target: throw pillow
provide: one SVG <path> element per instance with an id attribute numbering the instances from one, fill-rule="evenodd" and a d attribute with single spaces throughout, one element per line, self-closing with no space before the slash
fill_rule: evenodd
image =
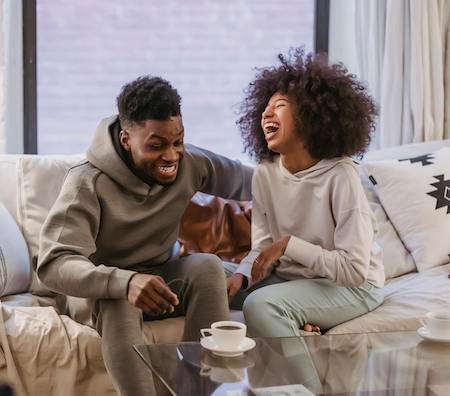
<path id="1" fill-rule="evenodd" d="M 362 164 L 365 170 L 375 187 L 376 191 L 383 207 L 402 240 L 414 258 L 418 271 L 422 271 L 449 262 L 450 246 L 450 147 L 445 147 L 435 152 L 404 159 L 372 162 Z"/>
<path id="2" fill-rule="evenodd" d="M 28 249 L 24 239 L 15 221 L 4 205 L 0 203 L 0 296 L 24 292 L 27 291 L 30 281 L 30 267 Z"/>
<path id="3" fill-rule="evenodd" d="M 411 255 L 406 248 L 403 243 L 386 214 L 376 193 L 375 188 L 365 173 L 361 171 L 361 181 L 371 209 L 374 215 L 377 225 L 377 232 L 375 236 L 375 242 L 383 249 L 383 263 L 386 279 L 394 278 L 417 270 L 415 263 Z"/>
<path id="4" fill-rule="evenodd" d="M 36 272 L 37 258 L 39 247 L 39 235 L 43 224 L 51 207 L 55 201 L 63 184 L 64 178 L 69 168 L 82 159 L 81 155 L 73 155 L 64 157 L 54 156 L 25 156 L 20 159 L 18 167 L 19 177 L 20 182 L 19 187 L 20 197 L 19 201 L 21 214 L 21 222 L 23 230 L 23 234 L 29 248 L 32 271 L 32 278 L 30 288 L 31 292 L 38 295 L 45 296 L 54 294 L 38 279 Z"/>

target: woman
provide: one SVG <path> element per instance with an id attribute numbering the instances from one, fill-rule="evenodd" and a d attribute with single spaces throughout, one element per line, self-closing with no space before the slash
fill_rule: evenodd
<path id="1" fill-rule="evenodd" d="M 253 177 L 252 250 L 228 280 L 228 292 L 232 307 L 238 308 L 244 300 L 243 309 L 251 336 L 292 336 L 301 334 L 301 330 L 321 332 L 374 309 L 384 301 L 380 288 L 384 285 L 384 271 L 381 261 L 381 251 L 374 242 L 375 228 L 373 217 L 361 185 L 356 165 L 350 157 L 363 154 L 371 140 L 376 109 L 364 86 L 341 65 L 328 65 L 325 58 L 317 55 L 304 55 L 303 49 L 298 49 L 288 58 L 278 55 L 282 65 L 261 70 L 249 87 L 242 108 L 243 115 L 238 121 L 247 151 L 259 162 Z"/>

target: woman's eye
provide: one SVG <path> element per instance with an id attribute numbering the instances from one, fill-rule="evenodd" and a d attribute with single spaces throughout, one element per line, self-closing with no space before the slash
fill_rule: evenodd
<path id="1" fill-rule="evenodd" d="M 156 150 L 161 149 L 162 147 L 162 145 L 150 145 L 150 148 Z"/>

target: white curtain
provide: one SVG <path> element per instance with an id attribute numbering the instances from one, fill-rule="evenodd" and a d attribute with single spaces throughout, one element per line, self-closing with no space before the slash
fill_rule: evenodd
<path id="1" fill-rule="evenodd" d="M 366 80 L 372 95 L 379 105 L 380 114 L 374 146 L 379 148 L 421 141 L 450 138 L 450 0 L 365 0 L 355 2 L 356 51 L 358 60 L 358 75 L 362 80 Z"/>

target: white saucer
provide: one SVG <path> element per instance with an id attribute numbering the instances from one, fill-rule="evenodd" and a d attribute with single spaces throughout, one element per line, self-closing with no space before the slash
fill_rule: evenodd
<path id="1" fill-rule="evenodd" d="M 233 357 L 242 355 L 245 352 L 255 347 L 256 343 L 252 338 L 245 337 L 241 344 L 236 348 L 231 349 L 218 346 L 212 339 L 212 336 L 201 338 L 200 343 L 202 347 L 212 352 L 213 354 L 226 357 Z"/>
<path id="2" fill-rule="evenodd" d="M 424 327 L 420 327 L 417 331 L 419 335 L 425 339 L 433 341 L 448 343 L 450 342 L 450 337 L 447 337 L 443 338 L 434 336 L 430 334 L 428 330 Z"/>

